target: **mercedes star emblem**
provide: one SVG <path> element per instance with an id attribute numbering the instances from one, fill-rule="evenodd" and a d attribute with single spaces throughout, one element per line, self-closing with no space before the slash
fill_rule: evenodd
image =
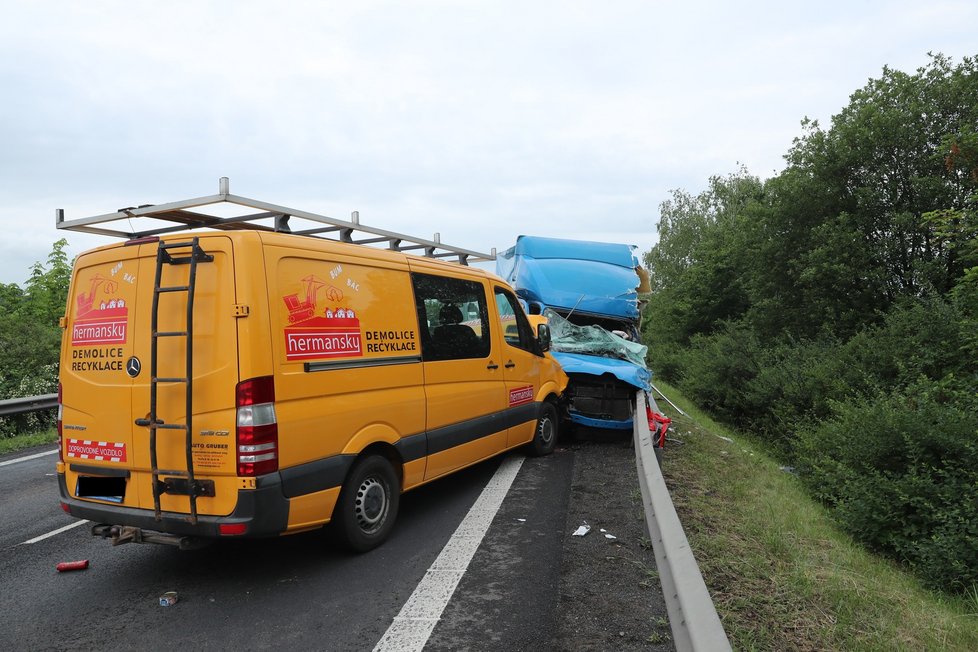
<path id="1" fill-rule="evenodd" d="M 138 357 L 133 356 L 128 359 L 126 366 L 126 371 L 129 376 L 133 378 L 137 377 L 141 370 L 141 363 Z"/>

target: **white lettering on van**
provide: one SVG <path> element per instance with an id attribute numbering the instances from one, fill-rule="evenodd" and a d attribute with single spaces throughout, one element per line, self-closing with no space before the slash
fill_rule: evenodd
<path id="1" fill-rule="evenodd" d="M 342 266 L 338 264 L 330 271 L 330 276 L 333 281 L 343 272 Z"/>
<path id="2" fill-rule="evenodd" d="M 534 399 L 534 389 L 532 385 L 515 388 L 511 388 L 509 392 L 509 406 L 511 407 L 532 402 Z"/>
<path id="3" fill-rule="evenodd" d="M 73 346 L 89 344 L 100 344 L 125 343 L 127 334 L 127 321 L 125 317 L 108 319 L 75 324 L 72 329 L 72 342 Z"/>
<path id="4" fill-rule="evenodd" d="M 301 331 L 290 330 L 286 332 L 286 355 L 289 360 L 320 358 L 362 356 L 361 332 L 357 331 L 342 331 L 338 330 L 320 331 L 305 330 Z"/>
<path id="5" fill-rule="evenodd" d="M 117 462 L 126 462 L 126 443 L 72 439 L 68 438 L 66 442 L 66 457 L 89 460 Z"/>

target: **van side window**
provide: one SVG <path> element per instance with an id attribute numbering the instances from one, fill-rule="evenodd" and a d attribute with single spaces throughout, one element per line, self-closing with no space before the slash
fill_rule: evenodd
<path id="1" fill-rule="evenodd" d="M 523 312 L 517 304 L 515 297 L 508 292 L 500 288 L 495 288 L 496 305 L 503 330 L 504 338 L 507 344 L 534 353 L 534 340 L 531 327 Z"/>
<path id="2" fill-rule="evenodd" d="M 422 340 L 422 359 L 426 361 L 479 358 L 486 358 L 490 352 L 490 335 L 487 303 L 484 286 L 478 282 L 426 274 L 412 273 L 412 278 Z"/>

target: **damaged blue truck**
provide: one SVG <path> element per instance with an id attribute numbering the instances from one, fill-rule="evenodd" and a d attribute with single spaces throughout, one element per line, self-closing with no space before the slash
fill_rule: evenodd
<path id="1" fill-rule="evenodd" d="M 566 399 L 567 417 L 571 423 L 584 427 L 631 431 L 634 415 L 646 418 L 646 406 L 635 406 L 636 389 L 650 390 L 651 375 L 645 360 L 647 348 L 640 342 L 641 299 L 649 290 L 648 278 L 634 254 L 634 247 L 629 245 L 526 236 L 519 236 L 515 245 L 497 257 L 497 274 L 508 281 L 526 303 L 529 313 L 548 317 L 552 338 L 551 351 L 569 377 Z"/>

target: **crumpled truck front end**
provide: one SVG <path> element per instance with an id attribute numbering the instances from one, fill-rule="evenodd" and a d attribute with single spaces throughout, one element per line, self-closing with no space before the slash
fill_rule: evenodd
<path id="1" fill-rule="evenodd" d="M 512 284 L 533 314 L 542 314 L 548 318 L 552 335 L 552 354 L 570 378 L 566 395 L 567 416 L 571 422 L 582 426 L 619 430 L 632 429 L 635 389 L 650 390 L 651 374 L 645 363 L 647 348 L 640 343 L 640 294 L 649 291 L 647 276 L 639 264 L 630 245 L 520 236 L 515 245 L 497 258 L 497 273 Z"/>

